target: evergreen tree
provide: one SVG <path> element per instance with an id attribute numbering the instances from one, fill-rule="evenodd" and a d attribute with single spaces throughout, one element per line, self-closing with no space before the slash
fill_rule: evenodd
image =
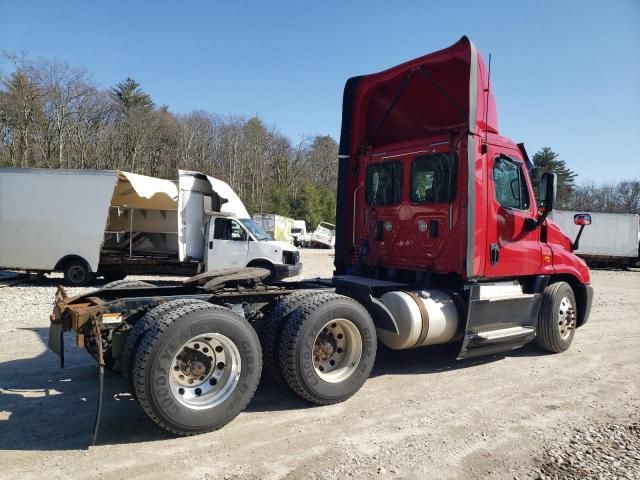
<path id="1" fill-rule="evenodd" d="M 539 187 L 541 175 L 546 172 L 557 173 L 557 207 L 563 207 L 567 205 L 576 186 L 575 181 L 577 174 L 567 166 L 565 161 L 558 158 L 559 154 L 555 152 L 549 147 L 544 147 L 533 155 L 532 159 L 534 167 L 532 173 L 532 178 L 536 195 L 539 191 Z"/>
<path id="2" fill-rule="evenodd" d="M 140 84 L 131 78 L 129 77 L 123 81 L 116 84 L 116 86 L 111 88 L 111 93 L 119 104 L 126 115 L 130 110 L 138 108 L 149 111 L 154 109 L 155 105 L 150 96 L 140 88 Z"/>

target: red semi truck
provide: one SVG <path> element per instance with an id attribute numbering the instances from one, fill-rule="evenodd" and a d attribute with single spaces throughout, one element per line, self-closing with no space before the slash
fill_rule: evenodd
<path id="1" fill-rule="evenodd" d="M 577 245 L 546 217 L 553 208 L 556 176 L 547 173 L 541 180 L 540 197 L 536 199 L 528 173 L 529 161 L 524 147 L 500 135 L 487 67 L 473 44 L 465 37 L 452 46 L 376 74 L 351 78 L 345 86 L 340 146 L 335 271 L 332 279 L 294 282 L 263 282 L 269 272 L 253 268 L 208 272 L 174 285 L 155 286 L 144 282 L 119 282 L 71 299 L 60 287 L 51 319 L 50 347 L 63 358 L 62 332 L 74 330 L 79 346 L 85 346 L 98 362 L 101 374 L 105 365 L 127 377 L 142 408 L 159 426 L 181 436 L 219 429 L 242 411 L 252 398 L 263 368 L 308 401 L 324 405 L 344 401 L 360 388 L 373 368 L 378 342 L 396 350 L 448 343 L 455 346 L 461 358 L 510 350 L 535 341 L 542 350 L 558 353 L 570 347 L 576 328 L 587 322 L 593 295 L 587 265 L 572 253 Z M 576 224 L 589 224 L 587 215 L 576 215 Z"/>

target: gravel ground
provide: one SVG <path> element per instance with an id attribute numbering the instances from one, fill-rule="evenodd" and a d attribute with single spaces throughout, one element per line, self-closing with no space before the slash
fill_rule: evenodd
<path id="1" fill-rule="evenodd" d="M 96 401 L 96 369 L 87 353 L 74 347 L 72 335 L 67 338 L 65 370 L 58 369 L 57 358 L 46 348 L 48 319 L 58 278 L 0 289 L 0 479 L 10 479 L 60 478 L 136 478 L 223 479 L 466 478 L 513 479 L 639 478 L 640 361 L 639 271 L 593 271 L 596 298 L 589 323 L 578 331 L 571 349 L 560 355 L 543 354 L 531 346 L 502 355 L 456 362 L 446 350 L 438 347 L 399 352 L 380 350 L 372 376 L 356 395 L 342 404 L 315 408 L 265 378 L 248 409 L 222 430 L 191 438 L 172 438 L 151 423 L 131 397 L 126 382 L 114 374 L 106 377 L 103 419 L 98 446 L 87 449 Z M 330 276 L 332 271 L 331 251 L 302 250 L 303 276 Z M 165 276 L 151 281 L 170 281 Z M 71 295 L 86 289 L 71 289 Z"/>
<path id="2" fill-rule="evenodd" d="M 560 441 L 554 440 L 545 450 L 543 464 L 537 471 L 539 479 L 562 479 L 573 480 L 611 478 L 635 480 L 640 479 L 640 422 L 635 415 L 635 420 L 631 419 L 627 422 L 585 426 L 576 428 L 570 434 L 565 434 Z"/>

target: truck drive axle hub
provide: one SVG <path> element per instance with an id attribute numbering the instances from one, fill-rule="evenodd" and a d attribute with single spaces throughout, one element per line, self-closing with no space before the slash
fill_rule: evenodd
<path id="1" fill-rule="evenodd" d="M 312 359 L 315 372 L 322 380 L 331 383 L 337 383 L 345 380 L 356 370 L 362 355 L 362 339 L 359 329 L 348 319 L 334 319 L 325 324 L 316 337 L 312 353 Z"/>
<path id="2" fill-rule="evenodd" d="M 235 343 L 225 336 L 218 333 L 206 333 L 193 338 L 184 344 L 178 351 L 174 357 L 171 365 L 170 384 L 172 393 L 177 400 L 188 408 L 197 409 L 204 409 L 213 407 L 221 403 L 230 396 L 238 383 L 241 370 L 241 359 L 239 351 Z"/>

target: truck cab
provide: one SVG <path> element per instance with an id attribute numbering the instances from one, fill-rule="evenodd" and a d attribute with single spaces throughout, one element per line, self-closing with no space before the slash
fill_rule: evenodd
<path id="1" fill-rule="evenodd" d="M 287 242 L 273 240 L 249 215 L 241 200 L 226 183 L 200 173 L 180 170 L 178 210 L 180 261 L 194 260 L 204 265 L 204 271 L 210 271 L 231 268 L 259 267 L 270 270 L 270 280 L 279 280 L 299 274 L 302 267 L 297 248 Z"/>
<path id="2" fill-rule="evenodd" d="M 529 174 L 530 163 L 523 144 L 517 144 L 499 133 L 497 109 L 485 61 L 466 36 L 454 45 L 378 73 L 350 78 L 345 87 L 340 148 L 335 272 L 346 284 L 365 285 L 376 295 L 370 286 L 379 281 L 411 285 L 414 291 L 444 290 L 460 305 L 458 319 L 461 338 L 461 358 L 498 348 L 512 348 L 533 340 L 545 287 L 563 281 L 575 296 L 570 309 L 577 314 L 572 329 L 587 320 L 592 295 L 588 266 L 571 251 L 571 241 L 546 217 L 553 208 L 554 176 L 547 174 L 542 198 L 536 198 Z M 404 341 L 390 342 L 395 345 L 406 345 Z M 384 328 L 378 334 L 384 342 Z"/>
<path id="3" fill-rule="evenodd" d="M 246 266 L 266 268 L 271 271 L 271 278 L 279 280 L 299 274 L 302 266 L 299 260 L 299 253 L 297 249 L 287 242 L 273 240 L 250 218 L 239 219 L 229 214 L 210 214 L 207 226 L 208 245 L 205 262 L 205 270 L 210 271 L 218 269 L 235 268 L 241 268 Z"/>

